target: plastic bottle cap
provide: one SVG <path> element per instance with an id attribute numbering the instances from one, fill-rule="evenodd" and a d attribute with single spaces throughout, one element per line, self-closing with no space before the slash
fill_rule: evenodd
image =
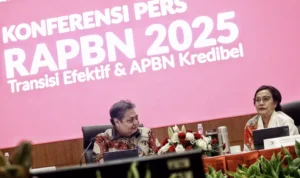
<path id="1" fill-rule="evenodd" d="M 6 151 L 5 156 L 8 157 L 9 155 L 8 151 L 7 153 Z"/>

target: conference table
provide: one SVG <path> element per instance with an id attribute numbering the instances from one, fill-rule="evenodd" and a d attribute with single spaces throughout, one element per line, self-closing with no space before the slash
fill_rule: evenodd
<path id="1" fill-rule="evenodd" d="M 284 155 L 282 148 L 275 148 L 273 149 L 257 150 L 253 151 L 243 152 L 232 154 L 228 154 L 219 156 L 211 157 L 204 157 L 203 159 L 203 163 L 205 171 L 206 172 L 208 172 L 208 166 L 212 167 L 217 171 L 221 170 L 224 174 L 226 170 L 228 171 L 235 172 L 239 164 L 248 167 L 255 163 L 260 156 L 264 156 L 266 159 L 270 160 L 274 152 L 275 156 L 280 152 L 281 152 L 281 156 L 283 159 Z M 285 147 L 290 153 L 294 159 L 297 158 L 297 157 L 294 146 L 288 146 L 286 147 Z"/>

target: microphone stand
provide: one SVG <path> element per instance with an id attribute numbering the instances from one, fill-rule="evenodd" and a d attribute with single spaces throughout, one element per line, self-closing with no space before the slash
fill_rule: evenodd
<path id="1" fill-rule="evenodd" d="M 91 144 L 95 142 L 95 138 L 91 138 L 90 141 L 89 145 L 87 147 L 82 154 L 80 158 L 80 166 L 82 166 L 82 159 L 84 155 L 87 151 L 91 145 Z"/>

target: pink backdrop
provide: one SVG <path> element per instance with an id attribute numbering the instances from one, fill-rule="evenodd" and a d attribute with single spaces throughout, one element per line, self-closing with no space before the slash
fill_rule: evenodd
<path id="1" fill-rule="evenodd" d="M 286 3 L 269 0 L 262 1 L 258 0 L 247 1 L 229 0 L 225 2 L 221 0 L 199 1 L 168 0 L 169 8 L 164 8 L 165 1 L 129 1 L 116 1 L 92 0 L 88 1 L 54 0 L 49 1 L 29 0 L 12 0 L 0 3 L 1 42 L 0 47 L 1 62 L 0 67 L 0 111 L 1 123 L 0 148 L 13 146 L 23 139 L 28 139 L 36 143 L 48 142 L 82 137 L 81 125 L 109 124 L 108 110 L 113 103 L 121 99 L 130 99 L 135 103 L 142 122 L 146 127 L 155 127 L 192 122 L 245 114 L 255 112 L 252 102 L 254 92 L 261 84 L 270 84 L 276 86 L 282 93 L 284 102 L 300 99 L 299 43 L 300 39 L 299 30 L 300 4 L 299 0 L 292 0 Z M 74 13 L 81 17 L 84 12 L 104 11 L 106 8 L 118 10 L 116 6 L 124 6 L 125 17 L 121 23 L 93 27 L 93 19 L 91 14 L 90 28 L 63 33 L 59 33 L 57 28 L 53 30 L 53 35 L 38 35 L 34 39 L 26 28 L 33 22 L 39 23 L 43 20 L 60 17 L 65 21 L 65 31 L 70 25 L 69 20 Z M 65 85 L 65 74 L 76 69 L 79 71 L 92 70 L 105 64 L 110 67 L 109 76 L 105 79 Z M 112 38 L 106 39 L 107 32 L 111 32 L 129 47 L 124 51 L 116 49 L 116 61 L 109 61 L 107 53 L 107 44 L 116 44 Z M 46 73 L 50 78 L 56 74 L 60 83 L 53 87 L 41 87 L 46 84 L 41 80 L 40 88 L 26 89 L 26 82 L 43 78 Z M 221 45 L 224 49 L 233 50 L 230 59 L 207 62 L 205 57 L 212 49 L 221 51 Z M 97 47 L 96 52 L 106 52 L 89 54 L 88 48 L 80 47 L 80 39 L 97 40 L 86 44 L 91 46 L 102 43 L 100 37 L 103 37 L 104 48 Z M 166 65 L 166 69 L 160 69 L 155 60 L 163 56 L 173 56 L 172 65 Z M 161 45 L 163 50 L 153 49 L 152 53 L 147 51 L 156 39 L 158 34 L 163 35 Z M 202 40 L 202 46 L 194 45 L 199 35 L 208 32 L 209 44 Z M 123 65 L 127 75 L 117 76 L 113 73 L 118 62 Z M 89 56 L 94 65 L 84 66 L 80 49 Z M 136 64 L 147 66 L 146 72 L 130 72 Z M 20 92 L 13 91 L 11 83 L 15 80 L 20 83 Z M 73 46 L 57 47 L 57 41 L 66 39 L 65 44 L 72 42 Z M 159 17 L 150 18 L 148 13 L 141 15 L 141 20 L 135 18 L 148 7 L 150 15 Z M 181 66 L 182 58 L 180 56 L 188 53 L 187 61 Z M 37 50 L 37 54 L 42 51 L 42 55 L 34 57 L 37 46 L 47 48 Z M 194 54 L 195 64 L 188 65 L 192 60 Z M 114 52 L 110 50 L 109 55 L 112 60 Z M 150 57 L 157 57 L 152 59 L 153 69 L 150 65 Z M 57 48 L 63 51 L 59 58 Z M 201 18 L 204 23 L 198 28 Z M 51 24 L 58 24 L 54 19 Z M 125 35 L 125 28 L 130 32 Z M 18 47 L 19 51 L 11 50 Z M 22 53 L 25 58 L 21 61 Z M 223 56 L 227 54 L 223 49 Z M 158 28 L 164 26 L 165 30 Z M 48 48 L 50 55 L 46 54 Z M 50 68 L 45 64 L 51 64 Z M 13 41 L 15 36 L 17 41 Z"/>

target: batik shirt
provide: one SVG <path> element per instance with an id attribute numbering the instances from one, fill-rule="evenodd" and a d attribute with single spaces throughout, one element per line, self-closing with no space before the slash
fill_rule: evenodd
<path id="1" fill-rule="evenodd" d="M 148 128 L 140 127 L 142 128 L 138 128 L 138 130 L 139 134 L 135 134 L 134 136 L 130 137 L 122 137 L 117 133 L 115 129 L 109 129 L 104 132 L 97 135 L 95 141 L 93 151 L 93 162 L 103 162 L 103 153 L 106 152 L 111 152 L 120 150 L 137 149 L 139 150 L 139 156 L 144 156 L 155 155 L 156 152 L 160 145 L 160 144 L 155 136 L 152 131 Z"/>

